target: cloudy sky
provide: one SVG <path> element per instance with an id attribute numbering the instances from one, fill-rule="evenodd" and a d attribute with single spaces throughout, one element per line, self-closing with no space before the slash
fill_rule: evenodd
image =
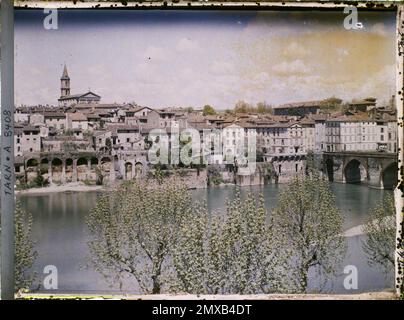
<path id="1" fill-rule="evenodd" d="M 208 103 L 218 109 L 231 108 L 240 99 L 254 104 L 262 100 L 274 105 L 296 101 L 321 99 L 332 96 L 340 97 L 345 100 L 373 96 L 384 102 L 394 93 L 395 37 L 395 13 L 358 13 L 364 28 L 357 30 L 347 30 L 342 26 L 345 15 L 341 12 L 294 13 L 280 12 L 237 12 L 119 11 L 91 11 L 59 12 L 57 30 L 47 30 L 42 26 L 45 15 L 42 11 L 17 11 L 15 43 L 16 47 L 16 104 L 55 104 L 60 94 L 60 77 L 65 62 L 71 79 L 71 93 L 83 93 L 89 89 L 102 96 L 102 102 L 132 102 L 153 107 L 190 106 L 198 108 Z"/>

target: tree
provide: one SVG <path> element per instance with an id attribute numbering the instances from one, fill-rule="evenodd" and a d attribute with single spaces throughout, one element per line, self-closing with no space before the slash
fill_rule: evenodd
<path id="1" fill-rule="evenodd" d="M 35 278 L 35 273 L 28 273 L 37 256 L 37 252 L 34 249 L 34 243 L 32 239 L 32 215 L 26 211 L 22 209 L 20 202 L 16 200 L 15 209 L 15 290 L 16 292 L 27 289 L 31 286 Z"/>
<path id="2" fill-rule="evenodd" d="M 335 274 L 344 256 L 346 248 L 345 240 L 342 234 L 342 217 L 336 206 L 334 197 L 330 190 L 328 182 L 321 179 L 315 174 L 310 177 L 295 178 L 288 188 L 281 192 L 277 206 L 271 215 L 274 231 L 274 237 L 280 241 L 280 248 L 289 248 L 292 252 L 292 263 L 290 264 L 291 276 L 295 279 L 296 291 L 306 293 L 308 284 L 308 273 L 311 268 L 317 268 L 322 271 L 328 276 Z"/>
<path id="3" fill-rule="evenodd" d="M 42 175 L 40 170 L 37 171 L 37 176 L 34 178 L 33 183 L 35 187 L 44 187 L 48 185 L 49 185 L 49 180 L 44 178 Z"/>
<path id="4" fill-rule="evenodd" d="M 237 102 L 234 108 L 234 112 L 237 113 L 248 113 L 250 111 L 252 106 L 244 101 L 243 102 L 242 100 Z"/>
<path id="5" fill-rule="evenodd" d="M 369 218 L 364 227 L 364 231 L 366 235 L 365 241 L 362 244 L 364 251 L 367 255 L 368 259 L 368 263 L 370 266 L 377 265 L 383 267 L 387 272 L 394 268 L 395 261 L 396 227 L 395 209 L 394 198 L 390 195 L 386 195 L 371 212 Z"/>
<path id="6" fill-rule="evenodd" d="M 266 102 L 258 102 L 256 108 L 257 112 L 263 114 L 273 114 L 273 110 L 272 106 L 268 105 Z"/>
<path id="7" fill-rule="evenodd" d="M 263 195 L 257 200 L 251 192 L 243 199 L 238 189 L 234 199 L 226 201 L 226 211 L 209 214 L 206 206 L 199 204 L 193 209 L 190 217 L 183 222 L 177 244 L 174 251 L 173 261 L 178 278 L 180 291 L 197 294 L 246 294 L 276 292 L 282 291 L 288 279 L 280 267 L 279 248 L 273 247 L 271 226 L 266 223 L 267 212 L 265 208 Z"/>
<path id="8" fill-rule="evenodd" d="M 212 106 L 208 105 L 205 105 L 203 108 L 203 116 L 214 115 L 216 115 L 217 114 L 215 110 Z"/>
<path id="9" fill-rule="evenodd" d="M 121 281 L 123 276 L 128 275 L 134 278 L 143 292 L 149 294 L 157 294 L 162 292 L 165 284 L 171 282 L 163 280 L 170 276 L 170 255 L 172 247 L 176 244 L 182 222 L 188 217 L 192 207 L 191 194 L 185 187 L 176 183 L 170 183 L 154 184 L 150 182 L 125 183 L 118 189 L 100 196 L 95 207 L 90 213 L 86 220 L 90 232 L 92 236 L 88 244 L 90 252 L 90 263 L 111 282 Z"/>
<path id="10" fill-rule="evenodd" d="M 333 96 L 323 100 L 320 105 L 320 110 L 324 113 L 329 113 L 337 111 L 342 111 L 343 108 L 342 103 L 343 103 L 342 99 Z"/>

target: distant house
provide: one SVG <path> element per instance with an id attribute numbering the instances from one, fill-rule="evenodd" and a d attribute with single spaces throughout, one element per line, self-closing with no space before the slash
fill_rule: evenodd
<path id="1" fill-rule="evenodd" d="M 41 151 L 41 138 L 40 131 L 41 131 L 39 127 L 29 126 L 15 126 L 14 142 L 15 154 L 17 156 L 22 156 L 28 153 L 33 153 Z"/>
<path id="2" fill-rule="evenodd" d="M 273 108 L 274 115 L 282 115 L 287 116 L 285 115 L 296 116 L 304 116 L 310 114 L 317 114 L 321 107 L 323 103 L 323 101 L 306 101 L 308 102 L 303 102 L 291 103 L 278 106 Z"/>
<path id="3" fill-rule="evenodd" d="M 64 130 L 66 127 L 66 114 L 61 112 L 50 112 L 48 111 L 43 113 L 44 119 L 45 124 L 49 127 L 52 127 L 58 130 Z"/>
<path id="4" fill-rule="evenodd" d="M 68 129 L 78 129 L 87 130 L 89 129 L 87 116 L 84 114 L 80 112 L 75 112 L 77 113 L 68 113 L 66 118 L 67 126 Z"/>
<path id="5" fill-rule="evenodd" d="M 349 104 L 350 109 L 356 111 L 361 111 L 363 112 L 370 111 L 376 107 L 376 98 L 375 98 L 369 97 L 371 98 L 366 98 L 362 100 L 355 100 L 350 103 Z"/>

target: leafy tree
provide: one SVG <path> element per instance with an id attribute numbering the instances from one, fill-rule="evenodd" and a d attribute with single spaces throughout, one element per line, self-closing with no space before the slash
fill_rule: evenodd
<path id="1" fill-rule="evenodd" d="M 395 208 L 393 195 L 386 195 L 371 212 L 369 218 L 364 227 L 364 231 L 366 235 L 365 240 L 362 245 L 364 250 L 368 257 L 368 263 L 370 266 L 377 265 L 381 266 L 387 271 L 391 270 L 394 266 L 395 262 L 396 228 Z"/>
<path id="2" fill-rule="evenodd" d="M 218 167 L 214 165 L 209 165 L 207 170 L 208 180 L 209 185 L 213 183 L 214 185 L 218 185 L 222 182 L 222 176 L 220 171 Z"/>
<path id="3" fill-rule="evenodd" d="M 184 111 L 188 113 L 190 113 L 194 111 L 194 108 L 192 107 L 188 107 L 184 108 Z"/>
<path id="4" fill-rule="evenodd" d="M 257 200 L 251 192 L 243 200 L 238 189 L 234 199 L 227 200 L 225 213 L 219 212 L 210 215 L 206 207 L 198 203 L 193 210 L 190 217 L 183 222 L 177 244 L 174 253 L 174 264 L 179 280 L 179 290 L 190 293 L 221 294 L 246 294 L 276 292 L 282 291 L 287 279 L 279 266 L 279 248 L 273 247 L 271 226 L 266 223 L 266 212 L 263 195 Z"/>
<path id="5" fill-rule="evenodd" d="M 191 210 L 192 204 L 190 192 L 184 186 L 174 183 L 153 184 L 149 182 L 136 182 L 125 184 L 115 191 L 102 195 L 99 199 L 96 206 L 90 213 L 86 220 L 90 232 L 92 236 L 89 242 L 90 256 L 90 263 L 111 282 L 121 281 L 123 276 L 128 275 L 134 278 L 143 292 L 149 294 L 157 294 L 162 292 L 165 283 L 169 283 L 165 278 L 170 276 L 170 254 L 172 247 L 176 244 L 180 230 L 180 226 Z"/>
<path id="6" fill-rule="evenodd" d="M 34 243 L 32 239 L 32 215 L 26 211 L 22 209 L 20 202 L 16 200 L 15 209 L 15 291 L 18 291 L 28 289 L 32 284 L 35 278 L 35 274 L 29 272 L 29 270 L 32 266 L 37 256 L 37 253 L 34 249 Z"/>
<path id="7" fill-rule="evenodd" d="M 258 113 L 265 114 L 273 114 L 273 110 L 272 106 L 269 105 L 265 102 L 259 102 L 258 104 L 257 102 L 256 110 Z"/>
<path id="8" fill-rule="evenodd" d="M 290 265 L 291 275 L 294 278 L 297 292 L 307 293 L 308 279 L 308 273 L 311 268 L 318 268 L 327 276 L 335 274 L 344 256 L 346 248 L 345 240 L 342 234 L 343 219 L 335 204 L 335 199 L 329 187 L 329 183 L 315 175 L 309 177 L 295 178 L 288 188 L 281 192 L 277 206 L 271 216 L 273 221 L 274 237 L 279 240 L 281 248 L 289 248 L 292 252 L 293 261 Z"/>
<path id="9" fill-rule="evenodd" d="M 215 110 L 212 106 L 208 105 L 205 105 L 203 108 L 203 116 L 211 115 L 215 115 L 217 114 Z"/>
<path id="10" fill-rule="evenodd" d="M 342 111 L 343 109 L 343 103 L 342 99 L 332 96 L 322 101 L 320 107 L 321 112 L 325 113 L 329 113 L 337 111 Z"/>
<path id="11" fill-rule="evenodd" d="M 255 107 L 254 105 L 241 100 L 237 102 L 234 108 L 234 112 L 237 113 L 254 113 L 269 114 L 273 114 L 273 107 L 265 102 L 258 102 Z"/>
<path id="12" fill-rule="evenodd" d="M 37 175 L 34 179 L 33 182 L 34 186 L 37 187 L 44 187 L 48 185 L 49 185 L 49 180 L 44 178 L 42 175 L 40 170 L 38 170 Z"/>
<path id="13" fill-rule="evenodd" d="M 235 113 L 248 113 L 251 109 L 252 106 L 244 101 L 241 100 L 236 103 L 234 110 Z"/>

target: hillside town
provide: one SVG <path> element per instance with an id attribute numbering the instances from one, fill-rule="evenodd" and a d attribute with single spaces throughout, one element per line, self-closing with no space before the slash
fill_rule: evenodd
<path id="1" fill-rule="evenodd" d="M 262 110 L 238 103 L 238 107 L 224 111 L 215 110 L 209 106 L 199 109 L 176 107 L 158 109 L 131 103 L 103 103 L 101 96 L 91 91 L 77 94 L 70 91 L 70 78 L 65 65 L 60 81 L 60 94 L 57 105 L 17 106 L 15 113 L 15 165 L 17 184 L 26 188 L 38 184 L 61 184 L 80 181 L 90 184 L 104 184 L 119 180 L 128 180 L 144 177 L 157 166 L 149 164 L 148 153 L 150 148 L 149 133 L 157 129 L 164 129 L 168 136 L 174 129 L 180 132 L 192 128 L 203 134 L 205 130 L 222 130 L 223 153 L 211 155 L 208 165 L 212 166 L 200 183 L 206 185 L 219 170 L 221 182 L 235 182 L 235 170 L 225 166 L 223 155 L 229 147 L 234 146 L 238 135 L 237 130 L 256 130 L 256 159 L 260 169 L 268 168 L 276 182 L 286 181 L 292 176 L 305 170 L 308 154 L 359 152 L 376 153 L 397 153 L 397 125 L 394 98 L 386 105 L 380 106 L 375 98 L 366 98 L 347 102 L 337 98 L 314 101 L 306 101 L 266 107 Z M 196 170 L 200 174 L 200 167 L 182 165 L 183 169 Z M 261 184 L 251 180 L 242 184 Z"/>

